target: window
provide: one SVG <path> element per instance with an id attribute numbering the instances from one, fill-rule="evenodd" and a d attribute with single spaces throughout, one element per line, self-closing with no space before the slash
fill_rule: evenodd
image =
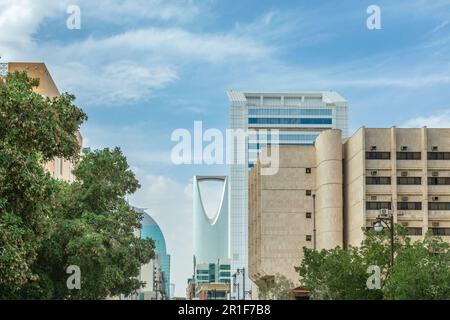
<path id="1" fill-rule="evenodd" d="M 197 270 L 197 274 L 202 275 L 206 274 L 207 276 L 209 273 L 209 271 L 207 270 Z"/>
<path id="2" fill-rule="evenodd" d="M 420 202 L 398 202 L 397 207 L 398 210 L 422 210 L 422 203 Z"/>
<path id="3" fill-rule="evenodd" d="M 310 190 L 306 190 L 306 196 L 311 196 L 312 195 L 312 191 Z"/>
<path id="4" fill-rule="evenodd" d="M 309 219 L 313 218 L 312 217 L 312 213 L 311 212 L 307 212 L 306 214 L 306 218 Z"/>
<path id="5" fill-rule="evenodd" d="M 387 209 L 391 210 L 391 202 L 366 202 L 366 209 L 369 210 L 376 210 Z"/>
<path id="6" fill-rule="evenodd" d="M 332 109 L 300 109 L 296 108 L 288 109 L 263 108 L 252 108 L 247 112 L 251 116 L 295 116 L 332 116 Z"/>
<path id="7" fill-rule="evenodd" d="M 366 159 L 369 160 L 390 160 L 391 157 L 390 152 L 366 152 Z"/>
<path id="8" fill-rule="evenodd" d="M 296 125 L 300 124 L 311 125 L 332 125 L 332 118 L 248 118 L 248 124 L 253 125 Z"/>
<path id="9" fill-rule="evenodd" d="M 421 177 L 398 177 L 397 180 L 397 184 L 400 185 L 421 185 Z"/>
<path id="10" fill-rule="evenodd" d="M 407 235 L 412 236 L 421 236 L 422 234 L 422 228 L 418 227 L 420 228 L 414 227 L 410 227 L 412 228 L 407 228 Z"/>
<path id="11" fill-rule="evenodd" d="M 428 155 L 428 160 L 450 160 L 450 152 L 429 152 Z"/>
<path id="12" fill-rule="evenodd" d="M 312 169 L 310 168 L 306 168 L 306 174 L 311 174 L 312 173 Z"/>
<path id="13" fill-rule="evenodd" d="M 312 236 L 311 235 L 307 235 L 306 237 L 306 241 L 310 242 L 311 240 L 312 242 Z"/>
<path id="14" fill-rule="evenodd" d="M 366 177 L 366 184 L 369 185 L 390 185 L 391 183 L 391 178 L 389 177 Z"/>
<path id="15" fill-rule="evenodd" d="M 428 180 L 428 184 L 431 185 L 450 185 L 450 177 L 429 177 Z"/>
<path id="16" fill-rule="evenodd" d="M 431 229 L 434 236 L 450 236 L 450 228 L 433 228 Z"/>
<path id="17" fill-rule="evenodd" d="M 397 160 L 421 160 L 421 153 L 419 152 L 397 152 Z"/>
<path id="18" fill-rule="evenodd" d="M 429 210 L 436 211 L 450 211 L 450 203 L 448 202 L 429 202 L 428 206 L 429 208 Z"/>

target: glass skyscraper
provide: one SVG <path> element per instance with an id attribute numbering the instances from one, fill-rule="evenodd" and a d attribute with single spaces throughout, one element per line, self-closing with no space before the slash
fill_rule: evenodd
<path id="1" fill-rule="evenodd" d="M 170 287 L 170 256 L 166 250 L 166 244 L 164 236 L 159 226 L 153 218 L 147 213 L 143 210 L 138 210 L 144 214 L 143 216 L 141 232 L 141 239 L 150 239 L 154 240 L 155 244 L 155 251 L 160 261 L 163 281 L 164 291 L 165 296 L 168 298 L 171 296 Z"/>
<path id="2" fill-rule="evenodd" d="M 228 238 L 229 233 L 228 188 L 228 178 L 221 176 L 211 176 L 205 177 L 199 176 L 195 176 L 193 180 L 193 208 L 194 218 L 193 216 L 194 227 L 193 231 L 194 237 L 194 258 L 196 264 L 204 264 L 215 263 L 220 259 L 227 259 L 229 250 L 228 247 L 229 243 Z M 222 183 L 220 201 L 217 211 L 209 217 L 205 209 L 205 199 L 203 199 L 199 184 L 207 181 L 214 181 Z"/>
<path id="3" fill-rule="evenodd" d="M 302 92 L 282 93 L 229 91 L 228 96 L 230 104 L 230 123 L 231 129 L 238 130 L 250 131 L 245 146 L 245 164 L 240 163 L 231 164 L 230 171 L 230 255 L 233 272 L 238 268 L 245 268 L 248 272 L 248 171 L 253 165 L 261 150 L 270 140 L 270 135 L 259 134 L 258 130 L 267 129 L 279 129 L 279 144 L 289 144 L 293 145 L 312 144 L 321 131 L 332 128 L 342 130 L 344 138 L 348 135 L 348 108 L 347 101 L 335 91 L 311 92 Z M 247 278 L 246 288 L 250 288 L 250 283 Z"/>

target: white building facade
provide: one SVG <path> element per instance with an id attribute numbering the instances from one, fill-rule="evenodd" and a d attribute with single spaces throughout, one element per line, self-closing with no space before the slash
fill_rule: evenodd
<path id="1" fill-rule="evenodd" d="M 245 145 L 245 164 L 235 163 L 230 165 L 230 257 L 232 261 L 232 274 L 243 267 L 248 274 L 248 172 L 260 152 L 261 148 L 270 143 L 270 131 L 267 137 L 267 130 L 277 129 L 279 133 L 278 137 L 280 145 L 303 145 L 313 144 L 320 132 L 327 129 L 341 129 L 343 137 L 348 137 L 348 105 L 346 100 L 336 92 L 332 91 L 314 92 L 292 92 L 288 93 L 274 92 L 253 92 L 229 91 L 228 96 L 230 104 L 230 127 L 234 130 L 243 130 L 249 133 Z M 251 289 L 251 285 L 247 276 L 245 288 Z M 251 297 L 247 291 L 246 298 Z M 262 132 L 261 136 L 258 132 Z"/>

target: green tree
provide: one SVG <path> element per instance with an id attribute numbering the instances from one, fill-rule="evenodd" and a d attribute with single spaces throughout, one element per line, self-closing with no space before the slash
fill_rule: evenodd
<path id="1" fill-rule="evenodd" d="M 395 229 L 395 265 L 390 266 L 389 255 L 390 251 L 389 232 L 378 233 L 371 231 L 365 232 L 365 238 L 360 247 L 350 247 L 346 249 L 337 248 L 330 250 L 315 251 L 304 247 L 304 259 L 300 266 L 296 269 L 299 273 L 301 282 L 310 292 L 312 299 L 334 299 L 338 300 L 381 299 L 450 299 L 450 261 L 449 244 L 438 238 L 429 235 L 423 240 L 413 242 L 406 234 L 406 229 L 397 225 Z M 367 271 L 370 266 L 378 266 L 380 270 L 380 289 L 368 289 L 367 282 L 370 275 Z"/>
<path id="2" fill-rule="evenodd" d="M 83 111 L 73 104 L 75 96 L 67 94 L 51 99 L 33 92 L 33 88 L 38 85 L 38 80 L 29 78 L 26 74 L 16 72 L 7 76 L 5 80 L 0 80 L 0 299 L 99 299 L 120 294 L 130 294 L 143 285 L 137 278 L 141 265 L 148 262 L 153 256 L 154 243 L 150 240 L 141 240 L 133 234 L 140 226 L 141 215 L 133 210 L 124 198 L 138 189 L 139 184 L 129 167 L 125 157 L 119 149 L 88 152 L 79 160 L 80 148 L 76 136 L 80 126 L 87 118 Z M 73 184 L 54 179 L 44 170 L 44 165 L 55 157 L 65 158 L 76 164 L 74 172 L 76 180 Z M 68 290 L 66 281 L 69 276 L 66 272 L 69 265 L 78 265 L 81 270 L 81 290 Z"/>
<path id="3" fill-rule="evenodd" d="M 439 238 L 429 235 L 424 240 L 406 244 L 397 254 L 394 267 L 386 281 L 383 290 L 385 299 L 400 300 L 446 300 L 450 299 L 450 247 L 448 243 Z"/>
<path id="4" fill-rule="evenodd" d="M 48 240 L 53 230 L 52 208 L 55 200 L 54 196 L 57 184 L 43 169 L 44 164 L 55 157 L 62 157 L 76 161 L 80 152 L 75 133 L 86 119 L 86 115 L 73 104 L 74 96 L 66 94 L 51 99 L 35 93 L 32 89 L 40 83 L 37 79 L 31 79 L 24 73 L 15 72 L 0 80 L 0 298 L 7 298 L 14 294 L 23 285 L 37 276 L 30 270 L 44 241 Z"/>
<path id="5" fill-rule="evenodd" d="M 339 248 L 329 250 L 315 251 L 304 247 L 304 259 L 300 267 L 296 268 L 301 277 L 302 285 L 306 287 L 310 292 L 312 299 L 329 300 L 381 299 L 381 290 L 372 291 L 367 288 L 366 283 L 368 277 L 367 270 L 370 264 L 366 262 L 360 248 L 351 247 L 347 250 L 343 250 Z"/>
<path id="6" fill-rule="evenodd" d="M 125 200 L 125 196 L 135 192 L 139 185 L 120 149 L 111 150 L 107 149 L 86 153 L 73 172 L 77 180 L 72 184 L 60 183 L 59 196 L 61 203 L 55 210 L 56 230 L 39 252 L 39 256 L 34 266 L 39 279 L 29 282 L 21 294 L 28 298 L 73 299 L 100 299 L 121 294 L 130 295 L 144 284 L 138 280 L 140 266 L 150 261 L 154 254 L 154 244 L 152 240 L 142 240 L 133 233 L 139 228 L 142 215 L 131 208 Z M 69 290 L 66 285 L 66 268 L 71 265 L 79 266 L 81 270 L 81 290 Z"/>
<path id="7" fill-rule="evenodd" d="M 292 289 L 295 285 L 284 276 L 277 273 L 272 279 L 258 283 L 258 294 L 260 299 L 267 300 L 294 300 L 294 295 Z"/>

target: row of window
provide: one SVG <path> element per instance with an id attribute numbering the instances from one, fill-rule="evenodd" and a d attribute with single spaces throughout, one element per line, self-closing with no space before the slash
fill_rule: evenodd
<path id="1" fill-rule="evenodd" d="M 328 118 L 248 118 L 248 124 L 253 125 L 332 125 L 332 119 Z"/>
<path id="2" fill-rule="evenodd" d="M 311 140 L 315 140 L 318 136 L 318 134 L 278 134 L 278 138 L 275 134 L 270 134 L 262 135 L 264 134 L 259 134 L 259 136 L 254 135 L 249 137 L 249 141 L 254 142 L 258 142 L 271 141 L 275 139 L 276 137 L 280 141 L 294 141 L 301 140 L 299 141 Z"/>
<path id="3" fill-rule="evenodd" d="M 391 177 L 366 177 L 366 185 L 391 185 Z M 397 177 L 397 185 L 422 185 L 422 177 Z M 428 185 L 450 185 L 450 177 L 428 177 Z"/>
<path id="4" fill-rule="evenodd" d="M 279 116 L 316 116 L 314 115 L 323 116 L 332 116 L 332 109 L 289 109 L 260 108 L 256 109 L 249 109 L 247 113 L 251 116 L 263 115 L 274 116 L 272 115 Z"/>
<path id="5" fill-rule="evenodd" d="M 366 159 L 371 160 L 391 160 L 391 152 L 377 152 L 371 151 L 373 152 L 366 152 Z M 421 160 L 421 152 L 397 152 L 396 160 Z M 428 160 L 450 160 L 450 152 L 428 152 Z"/>
<path id="6" fill-rule="evenodd" d="M 376 210 L 387 209 L 391 210 L 392 206 L 391 202 L 378 202 L 370 201 L 366 203 L 366 210 Z M 397 210 L 422 210 L 422 202 L 397 202 Z M 428 202 L 428 209 L 432 211 L 450 211 L 450 202 Z"/>
<path id="7" fill-rule="evenodd" d="M 450 236 L 450 228 L 431 228 L 432 234 L 435 236 Z M 410 227 L 405 229 L 407 229 L 407 235 L 412 236 L 420 236 L 424 233 L 423 232 L 422 228 L 418 227 Z M 372 227 L 369 227 L 368 230 L 373 229 Z"/>
<path id="8" fill-rule="evenodd" d="M 433 228 L 431 229 L 434 236 L 450 236 L 450 228 Z"/>
<path id="9" fill-rule="evenodd" d="M 432 234 L 435 236 L 450 236 L 450 228 L 431 228 Z M 422 228 L 418 227 L 410 227 L 405 229 L 407 229 L 407 235 L 412 236 L 420 236 L 424 233 L 423 232 Z M 306 235 L 306 241 L 311 243 L 312 239 L 312 235 Z M 373 229 L 373 227 L 368 227 L 367 230 Z"/>

